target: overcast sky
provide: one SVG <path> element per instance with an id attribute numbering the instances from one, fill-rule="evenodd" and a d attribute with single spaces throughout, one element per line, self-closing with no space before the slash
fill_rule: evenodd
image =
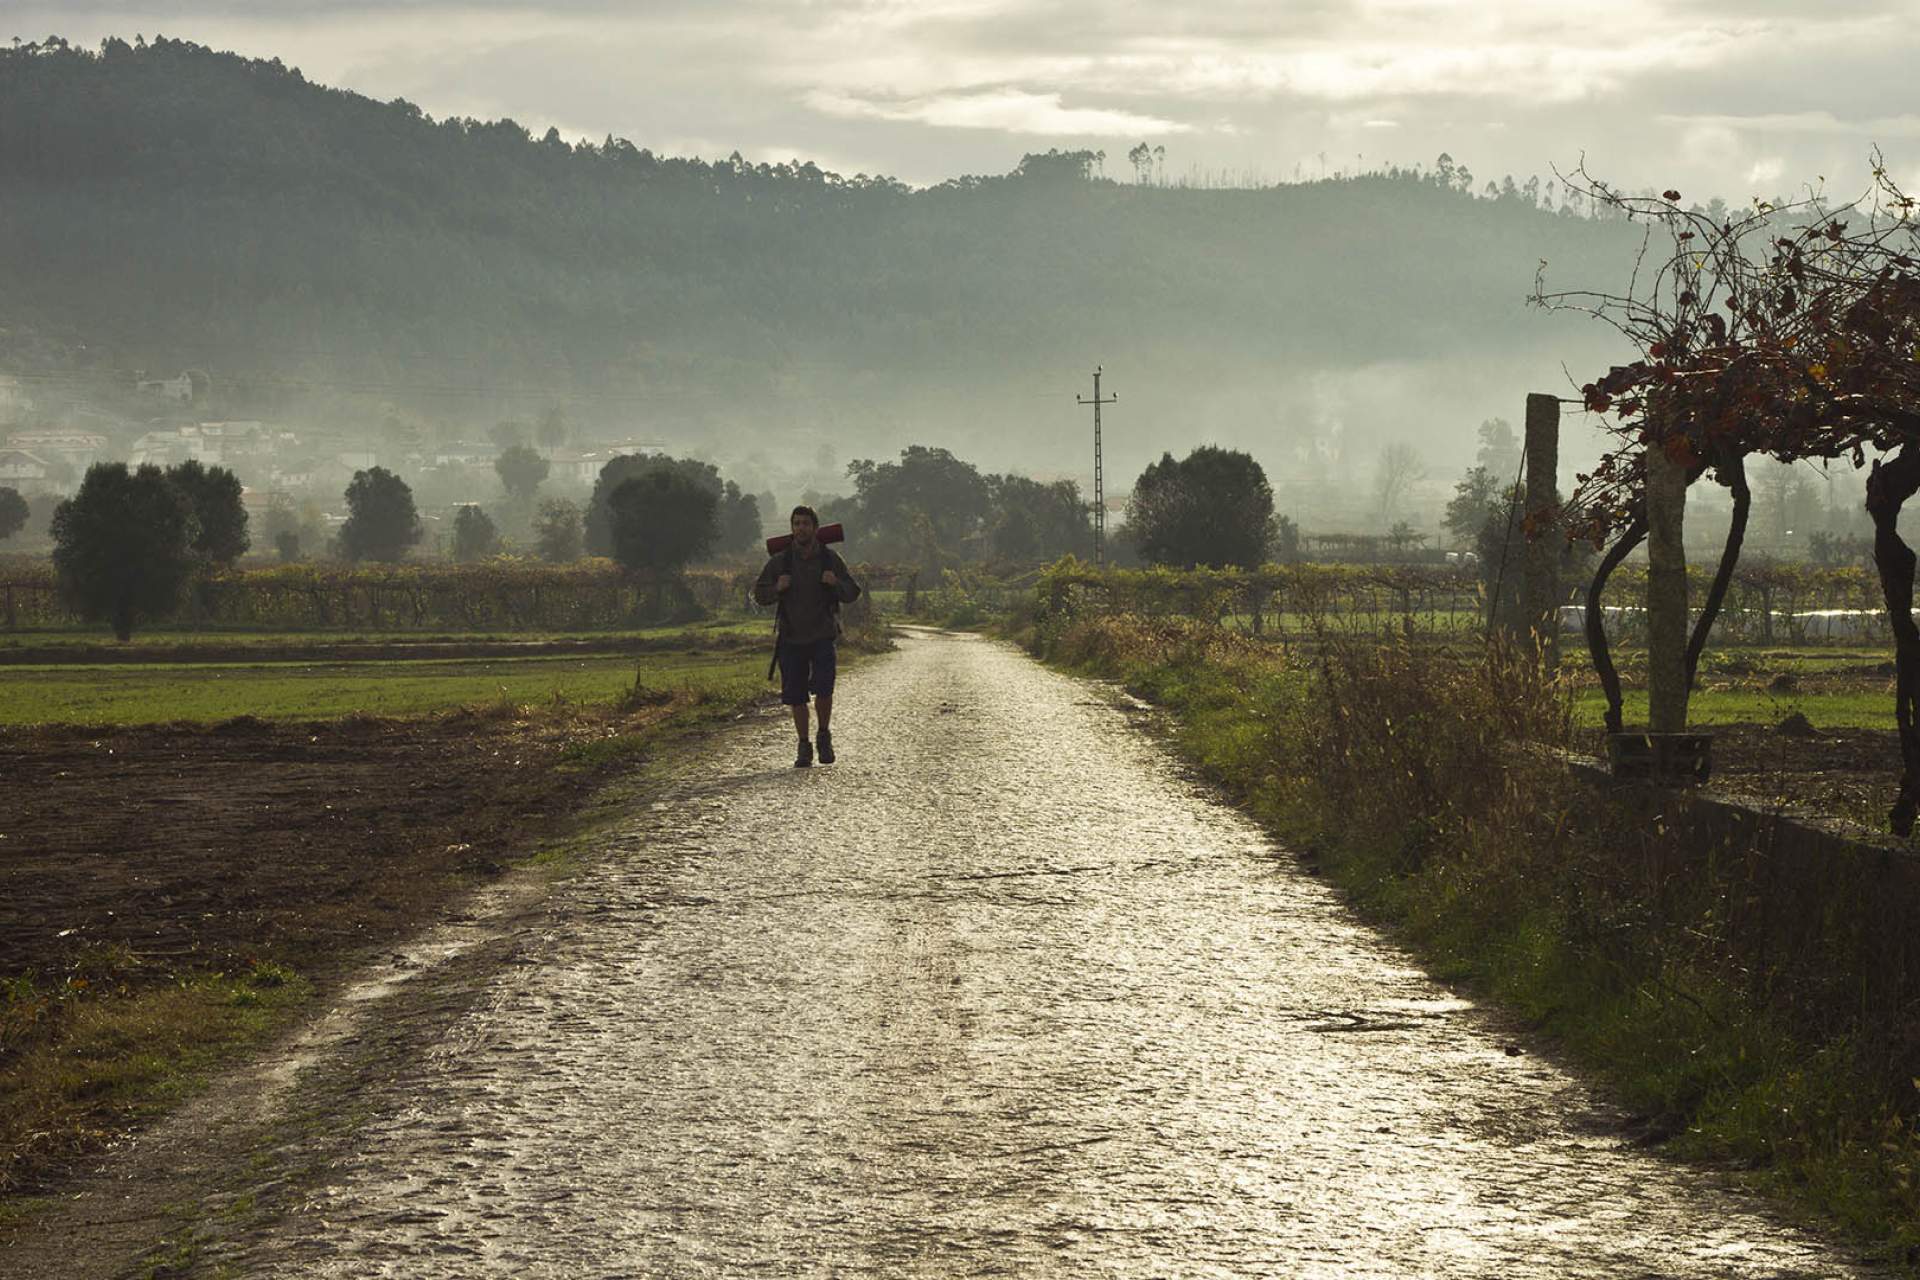
<path id="1" fill-rule="evenodd" d="M 1835 191 L 1864 185 L 1869 147 L 1878 142 L 1903 180 L 1920 187 L 1920 117 L 1911 92 L 1920 58 L 1920 0 L 1155 0 L 581 0 L 545 5 L 388 0 L 382 3 L 225 2 L 117 3 L 0 0 L 0 34 L 94 42 L 104 35 L 164 34 L 286 61 L 320 82 L 413 101 L 434 115 L 511 116 L 529 127 L 596 139 L 612 133 L 667 153 L 809 159 L 846 173 L 885 172 L 914 183 L 1009 169 L 1024 151 L 1060 147 L 1105 148 L 1109 176 L 1126 176 L 1125 150 L 1141 140 L 1165 147 L 1167 175 L 1272 181 L 1388 162 L 1428 164 L 1445 149 L 1484 179 L 1587 165 L 1618 186 L 1678 186 L 1691 197 L 1773 195 L 1826 175 Z"/>

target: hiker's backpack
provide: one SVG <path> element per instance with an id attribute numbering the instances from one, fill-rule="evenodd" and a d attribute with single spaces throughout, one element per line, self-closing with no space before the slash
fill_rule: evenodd
<path id="1" fill-rule="evenodd" d="M 775 601 L 773 643 L 767 678 L 770 682 L 777 672 L 780 639 L 785 617 L 785 597 L 777 597 Z M 823 558 L 829 559 L 830 563 L 823 565 L 823 570 L 832 569 L 843 581 L 849 576 L 843 559 L 823 545 L 820 549 Z M 841 603 L 836 592 L 828 601 L 829 612 L 833 619 L 836 639 L 842 632 L 840 613 Z M 794 570 L 794 549 L 790 544 L 782 550 L 783 566 L 782 572 L 790 576 Z M 839 566 L 838 570 L 833 568 L 835 561 Z"/>

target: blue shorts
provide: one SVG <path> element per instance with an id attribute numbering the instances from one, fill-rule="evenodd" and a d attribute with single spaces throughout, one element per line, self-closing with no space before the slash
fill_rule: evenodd
<path id="1" fill-rule="evenodd" d="M 781 703 L 792 706 L 807 704 L 809 693 L 816 696 L 832 697 L 836 675 L 836 650 L 834 638 L 827 638 L 815 642 L 795 644 L 783 641 L 779 644 L 778 658 L 782 681 Z"/>

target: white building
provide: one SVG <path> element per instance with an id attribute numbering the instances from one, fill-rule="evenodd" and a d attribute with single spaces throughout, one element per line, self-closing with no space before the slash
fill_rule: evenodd
<path id="1" fill-rule="evenodd" d="M 492 444 L 479 444 L 467 442 L 452 442 L 435 448 L 432 455 L 434 467 L 490 467 L 501 450 Z"/>
<path id="2" fill-rule="evenodd" d="M 139 392 L 188 403 L 194 398 L 194 390 L 192 378 L 187 373 L 182 373 L 172 378 L 141 380 L 136 383 L 136 387 Z"/>
<path id="3" fill-rule="evenodd" d="M 22 484 L 39 484 L 45 482 L 50 470 L 49 464 L 24 450 L 10 449 L 0 449 L 0 483 L 12 488 Z"/>
<path id="4" fill-rule="evenodd" d="M 107 436 L 97 433 L 64 429 L 48 428 L 13 432 L 6 437 L 6 448 L 31 454 L 48 462 L 62 462 L 73 468 L 76 473 L 84 472 L 87 467 L 105 459 L 110 442 Z"/>
<path id="5" fill-rule="evenodd" d="M 221 461 L 217 446 L 210 450 L 205 439 L 199 436 L 197 428 L 184 427 L 147 432 L 134 440 L 129 452 L 130 466 L 152 465 L 164 467 L 177 464 L 194 457 L 207 465 L 216 465 Z"/>
<path id="6" fill-rule="evenodd" d="M 549 457 L 550 465 L 549 482 L 567 485 L 590 486 L 596 482 L 603 468 L 616 457 L 657 455 L 663 451 L 659 446 L 651 444 L 630 444 L 609 446 L 586 452 L 556 449 Z"/>

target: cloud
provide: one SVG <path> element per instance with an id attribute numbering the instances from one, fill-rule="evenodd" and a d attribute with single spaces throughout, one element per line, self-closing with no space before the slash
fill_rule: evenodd
<path id="1" fill-rule="evenodd" d="M 993 130 L 1013 134 L 1081 137 L 1118 135 L 1156 137 L 1192 132 L 1191 125 L 1120 110 L 1064 106 L 1059 93 L 1037 93 L 1014 89 L 1005 89 L 894 102 L 875 101 L 825 89 L 806 94 L 807 105 L 827 115 L 919 123 L 945 128 Z"/>
<path id="2" fill-rule="evenodd" d="M 1846 121 L 1827 111 L 1806 111 L 1794 113 L 1771 113 L 1752 115 L 1665 115 L 1658 117 L 1661 121 L 1688 127 L 1706 127 L 1746 133 L 1771 134 L 1806 134 L 1860 138 L 1920 138 L 1920 115 L 1908 114 Z"/>

